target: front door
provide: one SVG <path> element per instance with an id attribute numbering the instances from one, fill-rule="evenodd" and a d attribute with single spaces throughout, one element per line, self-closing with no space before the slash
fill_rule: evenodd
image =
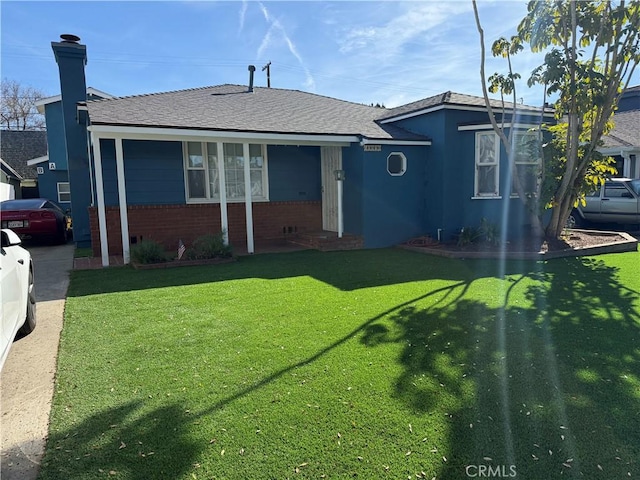
<path id="1" fill-rule="evenodd" d="M 338 232 L 338 192 L 335 171 L 342 169 L 342 152 L 341 147 L 326 147 L 322 146 L 321 151 L 322 198 L 323 228 L 324 231 Z"/>

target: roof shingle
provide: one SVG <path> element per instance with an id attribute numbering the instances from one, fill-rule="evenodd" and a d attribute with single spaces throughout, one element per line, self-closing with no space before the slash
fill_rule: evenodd
<path id="1" fill-rule="evenodd" d="M 0 130 L 0 157 L 25 179 L 37 179 L 36 167 L 27 166 L 27 160 L 47 155 L 47 142 L 46 131 L 10 130 Z"/>
<path id="2" fill-rule="evenodd" d="M 87 102 L 91 123 L 95 125 L 108 125 L 156 127 L 290 134 L 361 135 L 373 139 L 425 140 L 425 137 L 397 128 L 378 125 L 375 120 L 380 114 L 380 108 L 354 103 L 296 90 L 256 87 L 249 93 L 246 86 L 225 84 L 219 86 Z"/>
<path id="3" fill-rule="evenodd" d="M 378 118 L 378 120 L 384 120 L 422 111 L 428 109 L 439 106 L 447 106 L 478 107 L 485 108 L 485 101 L 483 97 L 475 96 L 448 91 L 443 93 L 391 109 Z M 497 109 L 502 109 L 503 105 L 501 101 L 496 99 L 490 99 L 491 107 Z M 523 105 L 518 105 L 518 108 L 533 111 L 540 112 L 542 108 Z M 504 107 L 508 109 L 512 108 L 513 102 L 505 102 Z M 545 109 L 551 114 L 552 109 Z"/>
<path id="4" fill-rule="evenodd" d="M 606 148 L 631 146 L 640 147 L 640 110 L 637 109 L 614 113 L 614 121 L 615 125 L 612 131 L 607 135 L 603 137 L 604 145 Z"/>

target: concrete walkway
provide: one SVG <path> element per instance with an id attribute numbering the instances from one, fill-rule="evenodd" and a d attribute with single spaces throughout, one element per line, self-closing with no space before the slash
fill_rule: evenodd
<path id="1" fill-rule="evenodd" d="M 73 265 L 74 246 L 70 244 L 61 246 L 26 246 L 34 260 L 37 308 L 36 315 L 37 327 L 31 334 L 15 341 L 11 349 L 0 376 L 0 434 L 1 438 L 0 475 L 1 480 L 34 480 L 37 476 L 47 437 L 51 404 L 54 389 L 57 355 L 66 295 L 69 282 L 69 272 Z"/>

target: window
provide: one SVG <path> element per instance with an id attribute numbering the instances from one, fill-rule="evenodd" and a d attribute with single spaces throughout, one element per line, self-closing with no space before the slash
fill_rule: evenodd
<path id="1" fill-rule="evenodd" d="M 390 175 L 395 176 L 402 176 L 406 171 L 406 158 L 404 154 L 400 152 L 392 152 L 387 158 L 387 170 Z"/>
<path id="2" fill-rule="evenodd" d="M 192 201 L 220 201 L 220 177 L 218 167 L 218 143 L 186 142 L 185 153 L 185 166 L 187 174 L 187 200 Z M 224 169 L 226 197 L 228 201 L 244 201 L 245 197 L 244 152 L 244 146 L 240 143 L 222 143 L 222 156 Z M 267 200 L 267 179 L 265 146 L 257 144 L 249 144 L 249 158 L 251 194 L 253 200 Z"/>
<path id="3" fill-rule="evenodd" d="M 205 187 L 206 179 L 206 172 L 204 166 L 204 159 L 202 151 L 202 143 L 188 142 L 187 149 L 187 158 L 188 198 L 195 199 L 207 198 Z"/>
<path id="4" fill-rule="evenodd" d="M 476 139 L 475 179 L 475 197 L 497 197 L 499 194 L 498 184 L 499 174 L 499 155 L 500 149 L 498 136 L 492 132 L 476 132 Z"/>
<path id="5" fill-rule="evenodd" d="M 516 168 L 513 174 L 518 176 L 521 185 L 526 195 L 530 196 L 535 194 L 540 181 L 541 153 L 541 141 L 539 132 L 514 132 L 512 146 Z M 515 178 L 512 178 L 511 191 L 511 195 L 517 195 L 517 191 L 515 187 Z"/>
<path id="6" fill-rule="evenodd" d="M 57 182 L 57 194 L 59 203 L 67 203 L 71 201 L 70 188 L 70 182 Z"/>
<path id="7" fill-rule="evenodd" d="M 606 183 L 604 191 L 604 198 L 633 198 L 632 194 L 627 189 L 624 184 L 620 183 Z"/>

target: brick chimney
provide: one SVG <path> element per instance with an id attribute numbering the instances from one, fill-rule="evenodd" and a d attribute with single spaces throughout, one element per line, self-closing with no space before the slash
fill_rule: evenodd
<path id="1" fill-rule="evenodd" d="M 78 122 L 77 104 L 87 101 L 85 73 L 85 66 L 87 62 L 86 46 L 79 43 L 80 38 L 70 34 L 62 34 L 60 42 L 52 42 L 52 47 L 59 70 L 62 103 L 63 125 L 66 147 L 68 174 L 70 185 L 71 206 L 73 222 L 74 240 L 79 247 L 88 247 L 91 243 L 88 209 L 92 202 L 90 185 L 91 179 L 90 174 L 86 124 Z"/>

